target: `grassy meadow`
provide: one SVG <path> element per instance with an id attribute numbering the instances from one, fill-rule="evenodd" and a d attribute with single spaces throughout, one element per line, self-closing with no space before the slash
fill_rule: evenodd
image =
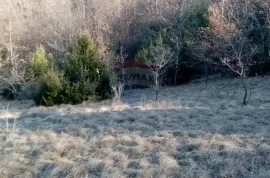
<path id="1" fill-rule="evenodd" d="M 162 88 L 159 100 L 154 102 L 154 91 L 150 89 L 126 91 L 120 103 L 110 100 L 99 102 L 88 102 L 78 105 L 64 105 L 47 108 L 43 107 L 35 107 L 32 101 L 0 101 L 0 178 L 89 178 L 200 178 L 270 178 L 270 76 L 264 78 L 258 77 L 247 79 L 248 86 L 252 89 L 248 106 L 241 105 L 244 92 L 238 79 L 222 79 L 212 78 L 206 83 L 203 78 L 195 80 L 188 84 L 176 87 L 170 87 Z"/>

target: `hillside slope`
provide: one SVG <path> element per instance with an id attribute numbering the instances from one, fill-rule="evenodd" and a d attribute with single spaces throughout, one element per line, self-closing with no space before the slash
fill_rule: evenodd
<path id="1" fill-rule="evenodd" d="M 20 102 L 0 102 L 0 177 L 67 177 L 84 178 L 88 177 L 117 178 L 147 177 L 159 178 L 172 177 L 201 178 L 240 177 L 265 178 L 270 176 L 270 77 L 248 79 L 248 84 L 252 91 L 248 106 L 241 106 L 243 92 L 239 85 L 239 81 L 235 79 L 221 80 L 212 80 L 206 84 L 203 80 L 198 80 L 182 86 L 162 89 L 159 102 L 153 102 L 154 93 L 151 89 L 127 91 L 121 103 L 114 103 L 110 100 L 98 103 L 85 103 L 75 106 L 65 105 L 51 108 L 37 107 L 31 107 L 32 103 L 27 101 Z M 7 125 L 9 129 L 7 133 Z"/>

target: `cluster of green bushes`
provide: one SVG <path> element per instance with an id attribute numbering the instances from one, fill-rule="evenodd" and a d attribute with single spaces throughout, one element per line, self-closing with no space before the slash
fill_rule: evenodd
<path id="1" fill-rule="evenodd" d="M 103 99 L 110 96 L 110 88 L 109 83 L 110 81 L 107 69 L 105 67 L 101 62 L 94 42 L 87 31 L 84 31 L 79 33 L 73 49 L 72 56 L 68 59 L 65 62 L 62 70 L 59 69 L 56 61 L 51 54 L 47 54 L 43 46 L 39 46 L 29 61 L 28 78 L 33 86 L 34 84 L 38 90 L 33 93 L 35 103 L 39 105 L 51 106 L 61 104 L 75 104 L 80 103 L 90 98 L 99 99 Z"/>

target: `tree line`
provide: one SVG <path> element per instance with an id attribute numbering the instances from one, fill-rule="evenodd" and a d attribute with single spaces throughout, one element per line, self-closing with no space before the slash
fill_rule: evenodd
<path id="1" fill-rule="evenodd" d="M 123 92 L 124 81 L 120 81 L 112 74 L 115 63 L 130 60 L 142 61 L 150 66 L 156 66 L 152 69 L 155 82 L 156 100 L 161 85 L 177 85 L 190 80 L 194 75 L 207 76 L 217 74 L 239 77 L 244 91 L 243 104 L 247 104 L 249 93 L 245 78 L 251 76 L 259 75 L 263 76 L 270 71 L 269 52 L 269 28 L 270 2 L 263 0 L 66 0 L 52 1 L 48 0 L 32 1 L 16 0 L 12 1 L 0 0 L 0 65 L 0 72 L 1 92 L 3 96 L 9 95 L 11 99 L 16 97 L 20 91 L 34 91 L 23 96 L 34 96 L 37 104 L 50 105 L 65 103 L 75 104 L 87 99 L 91 96 L 101 99 L 113 96 L 120 97 Z"/>

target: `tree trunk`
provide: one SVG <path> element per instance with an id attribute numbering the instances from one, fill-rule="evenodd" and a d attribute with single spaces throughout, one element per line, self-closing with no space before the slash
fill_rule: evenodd
<path id="1" fill-rule="evenodd" d="M 262 63 L 260 61 L 260 65 L 258 66 L 260 66 L 260 70 L 261 76 L 263 79 L 264 75 L 262 68 Z"/>
<path id="2" fill-rule="evenodd" d="M 174 86 L 178 85 L 176 84 L 177 82 L 177 78 L 178 70 L 178 66 L 176 66 L 174 78 Z"/>
<path id="3" fill-rule="evenodd" d="M 209 75 L 209 74 L 206 62 L 204 60 L 204 72 L 206 77 L 205 81 L 206 85 L 208 83 Z"/>
<path id="4" fill-rule="evenodd" d="M 155 101 L 159 100 L 158 99 L 159 90 L 157 88 L 156 92 Z"/>
<path id="5" fill-rule="evenodd" d="M 155 71 L 154 76 L 155 74 L 155 101 L 159 100 L 158 99 L 159 89 L 159 75 L 158 71 Z"/>
<path id="6" fill-rule="evenodd" d="M 243 105 L 247 105 L 247 98 L 248 92 L 247 87 L 244 81 L 244 77 L 242 75 L 241 77 L 241 82 L 245 92 L 243 100 L 243 104 L 242 102 Z"/>

